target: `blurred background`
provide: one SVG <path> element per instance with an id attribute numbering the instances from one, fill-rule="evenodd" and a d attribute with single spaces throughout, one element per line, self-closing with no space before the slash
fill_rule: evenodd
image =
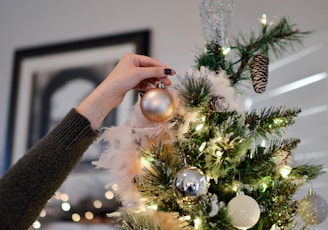
<path id="1" fill-rule="evenodd" d="M 0 29 L 1 33 L 0 46 L 0 115 L 0 161 L 3 162 L 5 150 L 6 136 L 10 103 L 14 53 L 18 49 L 46 45 L 117 34 L 146 29 L 151 31 L 150 48 L 150 55 L 172 66 L 179 73 L 194 64 L 194 56 L 203 48 L 203 39 L 201 21 L 199 14 L 199 0 L 170 0 L 160 1 L 140 0 L 136 1 L 128 0 L 115 1 L 111 0 L 61 0 L 53 1 L 31 0 L 27 1 L 13 0 L 0 0 Z M 249 95 L 244 98 L 246 108 L 260 108 L 273 105 L 283 105 L 302 108 L 303 113 L 297 120 L 296 124 L 288 130 L 288 136 L 301 138 L 302 142 L 297 149 L 294 160 L 300 162 L 323 163 L 327 170 L 328 162 L 327 138 L 328 108 L 327 100 L 328 96 L 327 62 L 328 52 L 328 16 L 326 12 L 328 8 L 328 1 L 322 0 L 309 1 L 305 0 L 235 0 L 235 12 L 232 18 L 229 33 L 230 37 L 238 36 L 239 32 L 248 33 L 251 29 L 257 31 L 260 27 L 259 20 L 262 15 L 266 13 L 268 21 L 280 16 L 286 16 L 303 31 L 315 31 L 304 40 L 304 47 L 295 53 L 288 55 L 270 65 L 269 82 L 266 93 L 262 95 L 256 95 L 250 90 Z M 105 194 L 106 176 L 98 182 L 91 178 L 78 176 L 69 178 L 63 187 L 63 193 L 72 192 L 77 204 L 87 203 L 86 198 L 103 196 Z M 94 229 L 87 217 L 78 223 L 67 222 L 65 217 L 48 226 L 40 229 Z M 328 201 L 328 194 L 327 175 L 323 175 L 300 191 L 297 195 L 301 199 L 311 187 Z M 107 194 L 107 198 L 102 201 L 107 205 L 115 208 L 117 204 L 111 199 L 113 194 Z M 97 223 L 96 229 L 108 229 L 110 223 L 104 223 L 93 219 L 92 223 Z M 325 222 L 311 229 L 328 229 L 328 219 Z M 81 187 L 76 187 L 70 192 L 71 186 L 70 179 Z M 84 185 L 93 182 L 98 184 Z M 1 163 L 1 169 L 5 168 Z M 58 213 L 64 212 L 59 209 Z"/>

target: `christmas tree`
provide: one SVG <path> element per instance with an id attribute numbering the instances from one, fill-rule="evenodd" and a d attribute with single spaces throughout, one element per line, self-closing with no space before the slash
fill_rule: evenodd
<path id="1" fill-rule="evenodd" d="M 170 230 L 175 229 L 296 229 L 297 225 L 295 218 L 298 214 L 308 224 L 318 224 L 324 221 L 328 214 L 326 201 L 311 191 L 302 201 L 295 200 L 294 195 L 301 186 L 320 175 L 323 166 L 308 164 L 295 164 L 292 159 L 292 155 L 300 140 L 296 138 L 285 137 L 285 130 L 294 123 L 296 118 L 301 111 L 299 108 L 275 107 L 269 106 L 260 110 L 245 111 L 239 104 L 237 98 L 241 95 L 239 87 L 242 82 L 251 82 L 256 93 L 265 93 L 268 77 L 269 56 L 280 57 L 286 52 L 293 51 L 302 43 L 303 37 L 311 32 L 301 32 L 284 17 L 270 25 L 263 21 L 260 33 L 251 32 L 247 35 L 240 34 L 228 44 L 227 33 L 233 2 L 220 0 L 218 6 L 212 1 L 203 1 L 201 8 L 202 20 L 211 23 L 205 27 L 209 32 L 204 51 L 195 56 L 195 65 L 181 75 L 177 75 L 173 86 L 164 89 L 160 84 L 142 95 L 131 110 L 131 115 L 125 126 L 107 128 L 101 138 L 109 144 L 96 165 L 110 170 L 110 184 L 122 203 L 122 207 L 119 211 L 120 229 Z"/>

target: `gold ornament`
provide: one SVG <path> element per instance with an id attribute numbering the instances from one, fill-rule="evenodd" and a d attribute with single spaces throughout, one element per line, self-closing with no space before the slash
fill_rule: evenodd
<path id="1" fill-rule="evenodd" d="M 301 216 L 302 220 L 308 224 L 315 225 L 319 224 L 326 220 L 326 219 L 328 215 L 328 204 L 325 199 L 318 195 L 312 190 L 314 189 L 310 189 L 308 193 L 299 203 L 298 210 L 298 214 Z"/>
<path id="2" fill-rule="evenodd" d="M 174 105 L 173 98 L 170 93 L 166 90 L 161 88 L 155 88 L 150 90 L 149 90 L 142 96 L 140 104 L 142 113 L 148 119 L 152 121 L 159 122 L 161 122 L 169 118 L 173 112 L 174 108 Z"/>

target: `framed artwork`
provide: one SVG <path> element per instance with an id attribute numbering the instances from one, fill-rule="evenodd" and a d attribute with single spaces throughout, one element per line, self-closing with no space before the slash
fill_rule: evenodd
<path id="1" fill-rule="evenodd" d="M 142 30 L 125 33 L 100 37 L 40 46 L 17 49 L 14 56 L 13 72 L 11 88 L 9 118 L 8 122 L 5 159 L 5 170 L 25 154 L 28 149 L 32 146 L 59 122 L 71 108 L 75 107 L 79 102 L 105 78 L 125 53 L 136 53 L 145 55 L 149 55 L 150 30 Z M 134 102 L 135 98 L 133 92 L 126 97 L 124 102 L 107 117 L 104 122 L 103 126 L 118 125 L 125 120 L 126 108 L 131 106 Z M 87 153 L 83 160 L 88 161 L 95 160 L 96 156 L 91 153 Z"/>

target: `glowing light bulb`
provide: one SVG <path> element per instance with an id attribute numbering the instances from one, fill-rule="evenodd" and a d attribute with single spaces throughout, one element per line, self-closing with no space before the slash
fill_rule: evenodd
<path id="1" fill-rule="evenodd" d="M 114 198 L 114 193 L 111 191 L 106 191 L 105 194 L 106 199 L 110 200 Z"/>
<path id="2" fill-rule="evenodd" d="M 199 131 L 203 128 L 204 124 L 202 124 L 204 123 L 200 124 L 197 126 L 196 126 L 195 130 L 198 131 Z"/>
<path id="3" fill-rule="evenodd" d="M 102 207 L 102 202 L 100 200 L 96 200 L 93 202 L 93 206 L 98 209 Z"/>
<path id="4" fill-rule="evenodd" d="M 61 205 L 61 209 L 66 212 L 70 210 L 71 209 L 71 205 L 67 202 L 63 202 Z"/>
<path id="5" fill-rule="evenodd" d="M 267 23 L 267 18 L 266 14 L 263 14 L 260 20 L 261 24 L 266 25 Z"/>
<path id="6" fill-rule="evenodd" d="M 85 213 L 85 217 L 87 220 L 91 220 L 95 217 L 94 216 L 93 212 L 89 211 L 88 211 L 86 212 Z"/>
<path id="7" fill-rule="evenodd" d="M 224 47 L 222 50 L 222 54 L 225 55 L 226 55 L 230 52 L 231 48 L 229 47 Z"/>
<path id="8" fill-rule="evenodd" d="M 292 169 L 289 165 L 283 165 L 279 170 L 280 173 L 283 178 L 287 178 L 290 173 L 291 173 Z"/>
<path id="9" fill-rule="evenodd" d="M 81 219 L 80 215 L 77 213 L 73 213 L 71 217 L 74 222 L 79 222 Z"/>
<path id="10" fill-rule="evenodd" d="M 199 151 L 203 151 L 204 150 L 206 146 L 206 142 L 203 142 L 199 148 Z"/>

